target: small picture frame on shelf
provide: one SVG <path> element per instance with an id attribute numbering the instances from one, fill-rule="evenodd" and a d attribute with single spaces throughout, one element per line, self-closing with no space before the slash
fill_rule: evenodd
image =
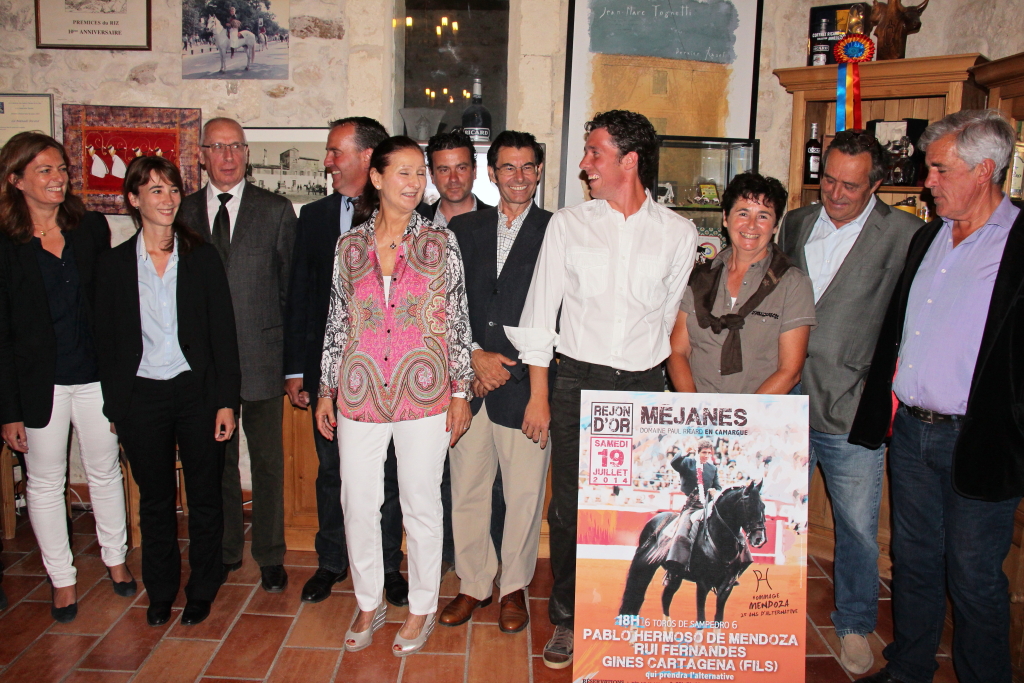
<path id="1" fill-rule="evenodd" d="M 62 49 L 147 50 L 151 50 L 151 0 L 35 0 L 36 47 L 40 49 L 52 48 Z"/>

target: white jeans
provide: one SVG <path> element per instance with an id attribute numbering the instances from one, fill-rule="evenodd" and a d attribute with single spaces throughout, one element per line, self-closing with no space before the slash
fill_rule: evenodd
<path id="1" fill-rule="evenodd" d="M 82 461 L 88 482 L 98 540 L 104 565 L 111 567 L 124 563 L 127 550 L 126 514 L 121 472 L 118 459 L 118 441 L 102 411 L 103 401 L 99 382 L 81 385 L 58 385 L 54 387 L 53 406 L 50 421 L 46 427 L 38 429 L 26 429 L 28 451 L 26 455 L 27 475 L 27 499 L 29 515 L 45 568 L 55 588 L 76 584 L 76 573 L 67 533 L 65 498 L 65 482 L 68 463 L 67 448 L 69 425 L 73 424 L 78 434 Z"/>
<path id="2" fill-rule="evenodd" d="M 416 615 L 433 614 L 437 609 L 443 536 L 443 521 L 440 486 L 450 435 L 445 429 L 446 412 L 428 418 L 390 423 L 370 423 L 353 421 L 338 415 L 338 431 L 341 477 L 341 500 L 354 590 L 360 610 L 373 611 L 381 601 L 384 581 L 380 509 L 384 499 L 384 465 L 389 441 L 394 438 L 401 506 L 407 541 L 409 566 L 409 613 Z"/>

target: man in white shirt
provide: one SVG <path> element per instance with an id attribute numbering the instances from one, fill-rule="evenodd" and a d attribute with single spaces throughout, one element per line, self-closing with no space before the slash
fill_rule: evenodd
<path id="1" fill-rule="evenodd" d="M 562 356 L 549 405 L 546 391 L 534 391 L 526 409 L 522 431 L 544 447 L 551 431 L 552 497 L 548 513 L 553 584 L 548 615 L 556 630 L 544 649 L 544 663 L 551 668 L 564 668 L 572 664 L 575 585 L 580 403 L 582 390 L 660 391 L 664 389 L 663 362 L 670 352 L 669 336 L 695 258 L 697 233 L 693 223 L 656 202 L 647 189 L 652 183 L 659 144 L 654 128 L 643 115 L 615 109 L 598 115 L 586 124 L 587 140 L 580 168 L 584 170 L 593 200 L 555 212 L 548 226 L 519 326 L 504 329 L 529 369 L 531 387 L 545 389 L 552 347 Z M 555 327 L 561 308 L 560 333 Z"/>
<path id="2" fill-rule="evenodd" d="M 910 242 L 923 222 L 907 212 L 892 209 L 874 196 L 885 174 L 884 152 L 876 139 L 862 131 L 840 131 L 824 155 L 821 202 L 789 212 L 780 230 L 779 245 L 812 280 L 818 326 L 811 333 L 801 383 L 792 392 L 810 397 L 810 475 L 820 463 L 835 512 L 835 612 L 831 615 L 842 646 L 840 661 L 852 674 L 869 671 L 874 660 L 866 636 L 875 629 L 879 586 L 877 532 L 885 447 L 870 450 L 847 442 L 889 300 L 903 267 Z"/>

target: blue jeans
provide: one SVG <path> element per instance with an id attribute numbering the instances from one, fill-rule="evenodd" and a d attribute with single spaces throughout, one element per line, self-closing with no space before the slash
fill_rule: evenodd
<path id="1" fill-rule="evenodd" d="M 809 473 L 812 477 L 816 465 L 820 465 L 831 500 L 834 517 L 834 576 L 836 609 L 831 616 L 838 638 L 850 634 L 865 634 L 873 632 L 876 626 L 879 586 L 877 531 L 884 465 L 885 446 L 872 450 L 847 442 L 848 434 L 832 435 L 811 429 Z"/>
<path id="2" fill-rule="evenodd" d="M 893 595 L 894 641 L 883 650 L 890 675 L 906 683 L 929 683 L 938 667 L 935 658 L 946 614 L 946 588 L 951 594 L 956 627 L 953 642 L 954 664 L 960 683 L 1010 683 L 1011 675 L 1009 644 L 1010 613 L 1007 578 L 1001 568 L 1010 547 L 1018 498 L 997 502 L 978 501 L 961 496 L 952 489 L 951 462 L 961 422 L 928 424 L 913 417 L 901 406 L 895 418 L 890 454 L 893 525 Z"/>

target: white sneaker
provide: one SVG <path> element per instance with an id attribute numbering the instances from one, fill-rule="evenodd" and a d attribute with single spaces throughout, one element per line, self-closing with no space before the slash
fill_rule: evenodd
<path id="1" fill-rule="evenodd" d="M 874 658 L 866 637 L 861 634 L 847 634 L 841 639 L 842 648 L 839 663 L 851 673 L 860 674 L 867 672 L 872 666 L 874 662 Z"/>

